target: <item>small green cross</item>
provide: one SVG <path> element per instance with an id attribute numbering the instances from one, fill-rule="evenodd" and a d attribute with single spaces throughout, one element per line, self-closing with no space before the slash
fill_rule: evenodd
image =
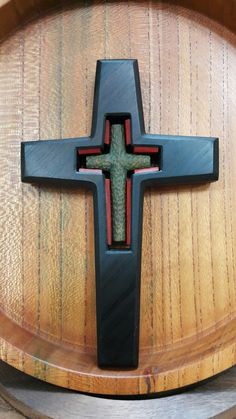
<path id="1" fill-rule="evenodd" d="M 86 157 L 86 167 L 89 169 L 99 169 L 110 173 L 111 187 L 112 222 L 113 242 L 125 242 L 126 238 L 126 186 L 127 172 L 139 169 L 151 167 L 151 161 L 150 156 L 127 153 L 125 143 L 125 139 L 124 126 L 120 124 L 113 124 L 111 127 L 111 144 L 109 153 L 93 156 Z"/>

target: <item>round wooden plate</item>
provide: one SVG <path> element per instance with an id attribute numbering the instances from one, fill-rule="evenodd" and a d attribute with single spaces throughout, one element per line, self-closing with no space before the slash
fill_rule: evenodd
<path id="1" fill-rule="evenodd" d="M 0 419 L 15 419 L 12 411 L 5 417 L 1 409 L 1 397 L 19 412 L 31 419 L 88 419 L 123 419 L 127 417 L 131 419 L 152 419 L 157 418 L 180 419 L 211 419 L 235 419 L 236 415 L 236 367 L 232 368 L 207 382 L 179 394 L 162 397 L 136 398 L 132 397 L 127 399 L 99 397 L 83 394 L 46 383 L 31 377 L 0 361 Z"/>
<path id="2" fill-rule="evenodd" d="M 184 0 L 180 2 L 136 1 L 89 1 L 69 3 L 52 1 L 0 0 L 0 6 L 0 201 L 0 357 L 9 364 L 31 375 L 55 384 L 84 392 L 119 395 L 152 393 L 175 389 L 200 381 L 236 364 L 236 258 L 236 54 L 236 4 L 234 0 L 212 2 Z M 20 183 L 20 142 L 24 140 L 77 137 L 90 134 L 96 60 L 103 58 L 138 58 L 147 132 L 173 134 L 213 136 L 220 138 L 220 180 L 213 184 L 148 190 L 145 195 L 144 210 L 141 292 L 140 359 L 138 370 L 124 371 L 99 369 L 96 364 L 95 281 L 92 195 L 82 188 L 61 189 Z M 18 27 L 25 20 L 31 20 L 23 26 Z"/>

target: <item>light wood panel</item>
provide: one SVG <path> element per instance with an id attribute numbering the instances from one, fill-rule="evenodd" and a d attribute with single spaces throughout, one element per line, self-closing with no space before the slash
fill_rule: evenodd
<path id="1" fill-rule="evenodd" d="M 235 266 L 236 242 L 236 194 L 234 186 L 236 175 L 236 114 L 235 92 L 236 88 L 236 35 L 227 28 L 234 29 L 236 13 L 234 1 L 218 1 L 210 9 L 201 1 L 168 3 L 152 1 L 110 1 L 62 2 L 61 6 L 43 15 L 44 7 L 50 8 L 55 2 L 8 1 L 0 7 L 1 37 L 5 36 L 0 45 L 0 322 L 0 355 L 3 360 L 32 375 L 56 384 L 88 392 L 107 394 L 142 394 L 178 388 L 209 377 L 235 364 L 235 331 L 236 289 Z M 20 180 L 20 144 L 21 140 L 76 137 L 89 134 L 90 130 L 96 60 L 103 58 L 131 58 L 139 60 L 146 130 L 153 133 L 213 136 L 220 138 L 220 179 L 215 184 L 147 190 L 144 201 L 141 302 L 140 363 L 138 370 L 124 372 L 100 370 L 96 367 L 95 279 L 92 195 L 82 188 L 62 189 L 24 184 Z M 38 14 L 36 18 L 10 35 L 10 31 L 23 21 Z M 206 16 L 217 18 L 218 23 Z"/>

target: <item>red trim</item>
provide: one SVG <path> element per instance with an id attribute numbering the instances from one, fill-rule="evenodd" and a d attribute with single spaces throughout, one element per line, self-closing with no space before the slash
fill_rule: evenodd
<path id="1" fill-rule="evenodd" d="M 101 154 L 102 151 L 100 147 L 99 149 L 98 147 L 96 148 L 80 149 L 78 149 L 78 150 L 79 155 L 84 155 L 97 154 Z"/>
<path id="2" fill-rule="evenodd" d="M 126 181 L 126 243 L 129 247 L 131 244 L 131 197 L 132 187 L 131 180 L 129 177 Z"/>
<path id="3" fill-rule="evenodd" d="M 106 212 L 107 230 L 107 241 L 109 246 L 113 245 L 112 244 L 112 225 L 111 206 L 111 190 L 110 179 L 106 178 L 105 181 L 105 186 L 106 204 Z"/>
<path id="4" fill-rule="evenodd" d="M 107 145 L 111 144 L 110 143 L 110 131 L 111 125 L 109 120 L 107 119 L 106 118 L 105 127 L 105 136 L 104 143 Z"/>
<path id="5" fill-rule="evenodd" d="M 152 167 L 150 168 L 138 169 L 134 170 L 134 173 L 138 173 L 151 172 L 157 172 L 159 171 L 159 167 Z"/>
<path id="6" fill-rule="evenodd" d="M 133 152 L 136 153 L 146 153 L 150 154 L 153 153 L 157 153 L 159 152 L 159 148 L 157 147 L 140 146 L 134 146 L 133 148 Z"/>
<path id="7" fill-rule="evenodd" d="M 89 172 L 96 173 L 102 174 L 102 170 L 98 169 L 91 169 L 81 168 L 80 167 L 79 172 L 85 172 L 85 173 Z"/>
<path id="8" fill-rule="evenodd" d="M 130 119 L 126 119 L 125 122 L 125 137 L 126 145 L 130 145 L 131 143 L 131 121 Z"/>

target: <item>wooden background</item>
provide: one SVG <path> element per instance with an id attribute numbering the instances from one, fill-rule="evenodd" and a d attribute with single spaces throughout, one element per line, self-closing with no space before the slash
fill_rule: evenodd
<path id="1" fill-rule="evenodd" d="M 2 41 L 0 47 L 0 323 L 0 355 L 2 359 L 28 373 L 53 383 L 88 392 L 124 394 L 142 394 L 181 387 L 211 376 L 235 364 L 236 290 L 235 266 L 236 244 L 236 145 L 235 141 L 236 129 L 236 35 L 228 29 L 234 29 L 236 14 L 235 1 L 216 1 L 204 8 L 204 1 L 192 2 L 194 8 L 209 15 L 211 8 L 213 16 L 222 21 L 218 23 L 195 10 L 185 8 L 176 2 L 140 1 L 106 1 L 62 2 L 45 14 L 40 13 L 40 2 L 1 2 L 0 15 Z M 144 208 L 142 266 L 140 351 L 140 365 L 138 370 L 124 372 L 99 370 L 96 366 L 95 278 L 92 195 L 82 188 L 62 189 L 22 184 L 20 178 L 20 141 L 84 136 L 90 133 L 96 60 L 103 58 L 131 58 L 139 61 L 145 119 L 147 133 L 213 136 L 220 138 L 220 181 L 210 185 L 163 188 L 159 191 L 150 189 L 145 193 Z M 39 16 L 9 36 L 9 31 L 30 14 Z"/>
<path id="2" fill-rule="evenodd" d="M 31 377 L 0 361 L 0 419 L 21 419 L 15 411 L 15 416 L 9 405 L 1 402 L 1 396 L 12 406 L 26 417 L 32 419 L 89 419 L 123 419 L 127 417 L 131 419 L 154 419 L 158 418 L 169 419 L 211 419 L 235 419 L 236 415 L 236 366 L 205 383 L 178 394 L 155 398 L 125 400 L 87 395 L 55 386 Z"/>

